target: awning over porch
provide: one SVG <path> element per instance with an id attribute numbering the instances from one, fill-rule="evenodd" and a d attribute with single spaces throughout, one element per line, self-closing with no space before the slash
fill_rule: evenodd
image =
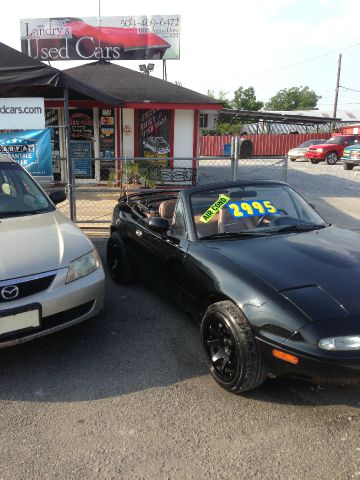
<path id="1" fill-rule="evenodd" d="M 124 103 L 120 96 L 105 92 L 100 88 L 69 75 L 65 72 L 49 66 L 18 51 L 0 42 L 0 97 L 43 97 L 47 99 L 56 99 L 63 98 L 64 87 L 69 89 L 69 98 L 79 100 L 95 100 L 107 104 L 115 106 L 120 106 Z"/>

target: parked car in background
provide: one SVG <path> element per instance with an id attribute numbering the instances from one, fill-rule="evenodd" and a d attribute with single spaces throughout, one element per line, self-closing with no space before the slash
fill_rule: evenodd
<path id="1" fill-rule="evenodd" d="M 313 145 L 317 145 L 322 143 L 326 140 L 312 139 L 311 139 L 290 150 L 289 151 L 287 155 L 288 155 L 288 160 L 291 161 L 300 160 L 305 159 L 305 153 L 308 147 L 312 146 Z"/>
<path id="2" fill-rule="evenodd" d="M 360 166 L 360 144 L 358 140 L 356 143 L 351 146 L 344 149 L 343 155 L 341 159 L 343 164 L 343 168 L 346 170 L 351 170 L 356 166 Z"/>
<path id="3" fill-rule="evenodd" d="M 316 164 L 321 161 L 325 161 L 328 165 L 335 165 L 342 156 L 344 148 L 351 145 L 355 143 L 355 141 L 360 139 L 360 135 L 345 135 L 335 134 L 328 140 L 323 143 L 310 146 L 306 151 L 305 155 L 309 160 L 312 164 Z"/>
<path id="4" fill-rule="evenodd" d="M 6 155 L 0 155 L 0 348 L 24 342 L 52 333 L 83 321 L 97 314 L 102 309 L 104 290 L 104 273 L 99 256 L 92 242 L 72 222 L 56 209 L 55 205 L 66 199 L 65 190 L 54 190 L 47 196 L 25 169 Z"/>
<path id="5" fill-rule="evenodd" d="M 327 224 L 308 203 L 287 184 L 273 181 L 238 181 L 196 186 L 180 191 L 158 190 L 121 197 L 114 210 L 107 250 L 108 271 L 116 282 L 127 283 L 139 276 L 143 277 L 166 298 L 171 299 L 200 322 L 202 347 L 206 363 L 213 378 L 224 388 L 234 393 L 240 393 L 255 388 L 265 381 L 268 373 L 303 378 L 359 378 L 360 364 L 360 337 L 359 333 L 360 299 L 358 292 L 360 279 L 360 234 Z M 185 359 L 188 353 L 186 345 L 179 337 L 180 353 Z M 171 317 L 167 327 L 171 336 Z"/>

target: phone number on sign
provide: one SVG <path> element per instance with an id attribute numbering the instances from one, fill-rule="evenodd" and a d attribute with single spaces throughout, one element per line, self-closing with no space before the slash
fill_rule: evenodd
<path id="1" fill-rule="evenodd" d="M 257 201 L 237 202 L 228 203 L 226 206 L 229 210 L 234 218 L 241 218 L 253 216 L 272 215 L 276 214 L 277 210 L 272 203 L 268 200 L 255 200 Z"/>
<path id="2" fill-rule="evenodd" d="M 172 17 L 170 18 L 145 18 L 141 20 L 135 18 L 131 18 L 125 19 L 120 20 L 120 26 L 126 28 L 149 27 L 147 28 L 153 27 L 151 28 L 158 27 L 165 27 L 180 28 L 180 17 Z"/>

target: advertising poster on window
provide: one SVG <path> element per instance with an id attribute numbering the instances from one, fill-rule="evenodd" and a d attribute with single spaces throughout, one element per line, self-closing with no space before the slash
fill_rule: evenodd
<path id="1" fill-rule="evenodd" d="M 115 126 L 114 109 L 99 109 L 99 126 L 100 130 L 99 134 L 100 154 L 100 158 L 108 159 L 115 158 Z"/>
<path id="2" fill-rule="evenodd" d="M 75 110 L 70 110 L 69 116 L 70 124 L 71 135 L 71 140 L 83 140 L 92 141 L 94 137 L 94 128 L 93 109 L 77 109 Z"/>
<path id="3" fill-rule="evenodd" d="M 165 158 L 170 156 L 171 148 L 171 112 L 168 110 L 138 110 L 138 156 L 140 157 Z M 161 164 L 166 167 L 169 163 L 165 161 Z"/>
<path id="4" fill-rule="evenodd" d="M 64 60 L 135 60 L 180 59 L 180 34 L 181 22 L 180 15 L 144 15 L 140 16 L 96 17 L 70 18 L 72 17 L 24 19 L 20 20 L 21 34 L 21 44 L 22 52 L 33 58 L 43 61 Z"/>
<path id="5" fill-rule="evenodd" d="M 7 153 L 17 162 L 22 166 L 32 175 L 36 177 L 52 177 L 52 168 L 51 145 L 51 134 L 49 129 L 44 130 L 34 130 L 20 131 L 0 134 L 0 153 Z"/>
<path id="6" fill-rule="evenodd" d="M 75 177 L 84 179 L 92 177 L 92 166 L 90 158 L 91 154 L 91 143 L 86 141 L 70 141 L 70 156 L 74 164 L 74 169 Z"/>
<path id="7" fill-rule="evenodd" d="M 56 159 L 60 158 L 60 143 L 59 120 L 59 110 L 56 108 L 45 108 L 45 121 L 46 127 L 48 127 L 50 131 L 51 135 L 51 139 L 52 159 Z"/>

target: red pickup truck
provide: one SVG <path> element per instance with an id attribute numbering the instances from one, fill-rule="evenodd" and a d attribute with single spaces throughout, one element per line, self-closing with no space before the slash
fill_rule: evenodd
<path id="1" fill-rule="evenodd" d="M 334 134 L 331 138 L 323 143 L 317 145 L 313 145 L 309 147 L 305 153 L 305 157 L 308 158 L 311 163 L 316 164 L 321 161 L 325 161 L 328 165 L 334 165 L 342 156 L 344 148 L 355 143 L 356 140 L 360 141 L 360 135 L 348 135 Z"/>

